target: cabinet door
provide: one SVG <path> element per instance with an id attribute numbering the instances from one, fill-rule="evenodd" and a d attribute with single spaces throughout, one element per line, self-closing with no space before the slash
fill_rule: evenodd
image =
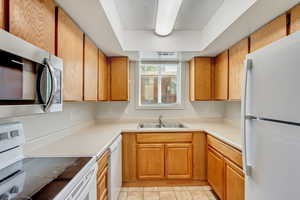
<path id="1" fill-rule="evenodd" d="M 137 152 L 136 137 L 136 133 L 122 133 L 122 160 L 123 174 L 122 179 L 124 183 L 129 182 L 136 182 L 137 178 Z"/>
<path id="2" fill-rule="evenodd" d="M 286 14 L 285 14 L 278 17 L 252 34 L 250 36 L 250 52 L 252 52 L 267 45 L 280 39 L 287 35 L 287 23 Z"/>
<path id="3" fill-rule="evenodd" d="M 58 11 L 57 37 L 57 55 L 63 59 L 64 63 L 64 69 L 63 76 L 64 78 L 63 83 L 64 91 L 63 93 L 65 101 L 83 101 L 83 33 L 67 14 L 63 10 L 59 8 Z"/>
<path id="4" fill-rule="evenodd" d="M 53 0 L 9 0 L 9 31 L 13 34 L 53 54 L 55 53 L 55 5 Z"/>
<path id="5" fill-rule="evenodd" d="M 129 62 L 127 57 L 114 57 L 110 58 L 111 81 L 111 100 L 114 101 L 128 101 L 129 99 L 129 88 L 128 90 L 129 84 Z"/>
<path id="6" fill-rule="evenodd" d="M 98 100 L 101 101 L 107 101 L 109 100 L 108 95 L 108 88 L 109 80 L 108 82 L 109 72 L 109 68 L 106 56 L 99 50 L 99 70 L 98 79 L 99 77 L 98 86 Z"/>
<path id="7" fill-rule="evenodd" d="M 245 182 L 243 173 L 242 169 L 241 169 L 234 164 L 229 161 L 226 160 L 225 165 L 225 199 L 228 200 L 244 200 L 245 198 L 245 192 L 244 194 L 245 188 Z"/>
<path id="8" fill-rule="evenodd" d="M 228 50 L 227 50 L 223 52 L 216 57 L 215 70 L 215 99 L 218 100 L 227 100 L 228 98 L 228 67 Z"/>
<path id="9" fill-rule="evenodd" d="M 291 16 L 290 29 L 290 33 L 293 33 L 299 30 L 300 30 L 300 4 L 291 9 Z"/>
<path id="10" fill-rule="evenodd" d="M 106 151 L 97 162 L 98 164 L 97 182 L 97 200 L 103 200 L 107 198 L 108 194 L 108 165 L 110 153 L 107 151 Z"/>
<path id="11" fill-rule="evenodd" d="M 139 144 L 137 147 L 137 158 L 138 178 L 141 179 L 163 179 L 164 177 L 164 144 Z"/>
<path id="12" fill-rule="evenodd" d="M 244 66 L 244 62 L 245 58 L 248 53 L 248 38 L 245 38 L 233 46 L 229 49 L 229 99 L 232 100 L 241 100 L 242 77 Z"/>
<path id="13" fill-rule="evenodd" d="M 193 159 L 193 178 L 194 180 L 198 180 L 207 181 L 207 167 L 206 163 L 207 159 L 207 137 L 205 132 L 194 132 L 193 135 L 193 146 L 192 151 L 193 151 L 192 155 Z"/>
<path id="14" fill-rule="evenodd" d="M 189 72 L 190 84 L 190 100 L 193 101 L 206 100 L 210 100 L 212 96 L 212 62 L 211 58 L 205 57 L 194 57 L 190 62 Z"/>
<path id="15" fill-rule="evenodd" d="M 6 28 L 5 19 L 6 19 L 5 12 L 5 0 L 0 0 L 0 29 L 4 29 Z"/>
<path id="16" fill-rule="evenodd" d="M 175 144 L 167 144 L 165 145 L 166 157 L 166 164 L 165 162 L 166 170 L 166 178 L 171 179 L 190 179 L 192 176 L 192 144 L 177 144 L 173 143 Z"/>
<path id="17" fill-rule="evenodd" d="M 84 43 L 84 100 L 87 101 L 97 101 L 98 89 L 98 49 L 96 46 L 89 37 L 85 36 Z"/>
<path id="18" fill-rule="evenodd" d="M 107 198 L 108 196 L 108 166 L 106 166 L 101 172 L 101 173 L 98 178 L 97 183 L 97 200 L 103 200 Z"/>
<path id="19" fill-rule="evenodd" d="M 223 200 L 224 192 L 224 160 L 222 156 L 223 155 L 221 155 L 212 149 L 210 147 L 208 150 L 207 164 L 208 164 L 207 170 L 208 168 L 208 181 L 211 186 L 220 199 Z"/>

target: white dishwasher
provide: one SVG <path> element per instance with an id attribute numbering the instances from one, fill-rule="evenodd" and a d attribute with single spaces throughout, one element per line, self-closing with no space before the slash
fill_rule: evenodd
<path id="1" fill-rule="evenodd" d="M 117 200 L 122 186 L 122 136 L 120 135 L 113 143 L 110 147 L 110 151 L 111 153 L 110 158 L 110 162 L 109 181 L 109 194 L 110 200 Z"/>

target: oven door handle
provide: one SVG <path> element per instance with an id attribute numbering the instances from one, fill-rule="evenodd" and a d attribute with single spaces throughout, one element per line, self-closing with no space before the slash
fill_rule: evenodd
<path id="1" fill-rule="evenodd" d="M 49 108 L 50 108 L 54 101 L 56 91 L 57 87 L 56 82 L 57 81 L 56 78 L 55 74 L 54 69 L 49 59 L 47 57 L 44 62 L 45 66 L 48 68 L 51 80 L 51 92 L 49 98 L 46 102 L 43 107 L 44 111 L 44 112 L 48 112 Z"/>

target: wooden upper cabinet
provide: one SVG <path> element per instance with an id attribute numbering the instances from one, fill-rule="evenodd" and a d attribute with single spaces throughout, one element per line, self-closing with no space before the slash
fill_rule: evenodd
<path id="1" fill-rule="evenodd" d="M 141 144 L 137 145 L 137 158 L 138 178 L 141 179 L 163 179 L 164 177 L 164 144 Z"/>
<path id="2" fill-rule="evenodd" d="M 225 163 L 225 200 L 244 200 L 245 198 L 245 181 L 242 169 L 241 169 L 234 164 L 229 161 L 226 160 Z"/>
<path id="3" fill-rule="evenodd" d="M 98 92 L 98 49 L 96 46 L 89 37 L 85 36 L 84 43 L 84 100 L 87 101 L 97 101 L 98 97 L 97 98 Z"/>
<path id="4" fill-rule="evenodd" d="M 300 4 L 291 9 L 290 15 L 291 19 L 290 24 L 290 33 L 293 33 L 299 30 L 300 30 Z"/>
<path id="5" fill-rule="evenodd" d="M 129 62 L 128 57 L 111 57 L 110 60 L 110 68 L 111 72 L 110 81 L 111 87 L 110 85 L 111 92 L 110 90 L 111 100 L 114 101 L 128 101 L 129 99 Z"/>
<path id="6" fill-rule="evenodd" d="M 79 28 L 72 20 L 62 9 L 58 8 L 57 36 L 57 55 L 63 59 L 64 63 L 64 70 L 63 74 L 64 78 L 63 83 L 64 91 L 63 93 L 65 101 L 83 101 L 83 47 L 84 45 L 83 40 L 84 34 Z"/>
<path id="7" fill-rule="evenodd" d="M 53 54 L 55 53 L 55 4 L 53 0 L 9 0 L 9 32 L 27 41 L 32 44 L 41 48 Z"/>
<path id="8" fill-rule="evenodd" d="M 0 27 L 1 29 L 5 29 L 6 26 L 5 21 L 6 16 L 5 15 L 5 0 L 0 0 Z"/>
<path id="9" fill-rule="evenodd" d="M 99 54 L 98 58 L 99 58 L 98 64 L 99 62 L 98 81 L 98 100 L 101 101 L 108 101 L 109 99 L 108 93 L 109 79 L 108 81 L 109 75 L 109 68 L 107 60 L 107 57 L 99 50 Z"/>
<path id="10" fill-rule="evenodd" d="M 214 76 L 215 80 L 214 84 L 215 88 L 214 93 L 216 101 L 217 100 L 227 100 L 228 98 L 228 74 L 229 70 L 228 55 L 228 49 L 217 56 L 215 60 L 215 72 Z"/>
<path id="11" fill-rule="evenodd" d="M 208 173 L 207 171 L 208 181 L 209 183 L 212 187 L 215 192 L 221 200 L 223 200 L 224 194 L 224 161 L 223 156 L 212 149 L 210 148 L 208 148 L 207 165 Z"/>
<path id="12" fill-rule="evenodd" d="M 208 57 L 195 57 L 190 61 L 189 72 L 189 82 L 190 100 L 193 101 L 206 100 L 210 100 L 212 97 L 212 59 Z"/>
<path id="13" fill-rule="evenodd" d="M 229 100 L 240 100 L 241 98 L 242 79 L 243 75 L 244 63 L 246 56 L 249 52 L 249 49 L 248 38 L 245 38 L 233 46 L 229 49 L 229 96 Z"/>
<path id="14" fill-rule="evenodd" d="M 267 45 L 280 39 L 287 35 L 287 18 L 286 14 L 285 14 L 278 17 L 255 32 L 250 35 L 250 52 L 252 52 Z"/>
<path id="15" fill-rule="evenodd" d="M 181 143 L 175 144 L 167 144 L 165 145 L 166 159 L 165 168 L 166 174 L 166 178 L 171 179 L 188 179 L 192 178 L 192 144 L 183 144 L 185 143 L 179 144 Z"/>

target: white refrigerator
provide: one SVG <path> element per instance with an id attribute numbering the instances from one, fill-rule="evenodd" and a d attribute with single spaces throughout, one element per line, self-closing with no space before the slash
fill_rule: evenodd
<path id="1" fill-rule="evenodd" d="M 267 46 L 248 55 L 245 62 L 244 79 L 244 92 L 242 102 L 242 121 L 244 168 L 246 176 L 245 191 L 245 200 L 271 200 L 300 199 L 300 31 L 293 34 Z"/>

